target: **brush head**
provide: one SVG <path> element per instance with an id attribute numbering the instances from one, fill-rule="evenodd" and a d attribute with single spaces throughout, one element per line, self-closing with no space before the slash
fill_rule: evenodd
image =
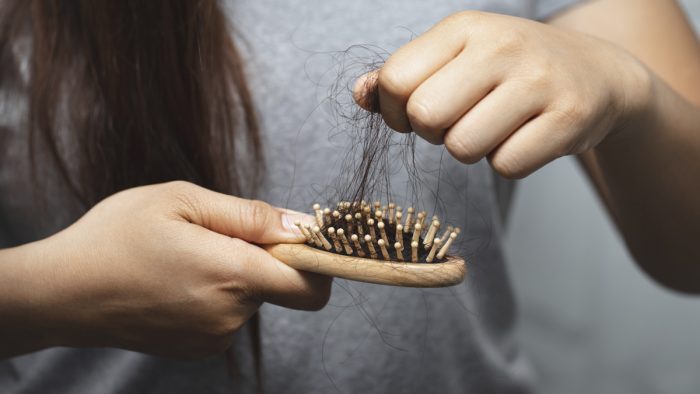
<path id="1" fill-rule="evenodd" d="M 330 209 L 321 209 L 320 204 L 314 204 L 313 208 L 316 213 L 316 223 L 312 226 L 297 224 L 307 239 L 307 244 L 284 244 L 264 246 L 272 255 L 294 268 L 326 275 L 373 283 L 415 287 L 440 287 L 454 285 L 463 280 L 466 269 L 462 258 L 446 254 L 459 233 L 459 229 L 448 225 L 446 231 L 440 232 L 441 222 L 436 215 L 426 222 L 427 213 L 423 211 L 415 213 L 414 207 L 408 207 L 405 218 L 400 207 L 393 203 L 383 206 L 377 201 L 372 206 L 365 202 L 341 202 L 337 203 L 337 209 L 330 215 Z"/>
<path id="2" fill-rule="evenodd" d="M 345 247 L 338 251 L 332 247 L 331 243 L 326 245 L 321 242 L 315 242 L 312 236 L 307 236 L 307 243 L 317 249 L 349 256 L 364 257 L 371 254 L 371 249 L 379 250 L 383 245 L 387 253 L 377 253 L 377 258 L 386 261 L 401 261 L 436 264 L 446 262 L 446 253 L 453 242 L 446 243 L 447 239 L 456 239 L 459 230 L 448 226 L 447 230 L 440 233 L 441 222 L 437 216 L 433 216 L 429 223 L 425 222 L 427 215 L 423 210 L 412 216 L 416 210 L 412 207 L 406 208 L 410 215 L 404 219 L 401 211 L 395 209 L 396 203 L 388 203 L 389 212 L 381 211 L 382 204 L 378 201 L 374 203 L 374 207 L 379 209 L 372 210 L 370 205 L 362 201 L 360 202 L 341 202 L 337 204 L 338 208 L 333 215 L 317 215 L 317 224 L 319 231 L 325 238 L 332 239 L 336 236 L 337 230 L 342 229 L 347 238 L 352 240 L 355 234 L 360 242 L 359 246 L 348 243 L 349 247 Z M 437 245 L 442 244 L 441 249 L 435 250 L 431 258 L 430 253 L 436 244 L 434 239 L 442 239 Z M 318 212 L 321 207 L 318 203 L 312 207 Z M 397 248 L 395 244 L 400 244 L 402 248 Z M 455 233 L 454 237 L 450 236 Z"/>

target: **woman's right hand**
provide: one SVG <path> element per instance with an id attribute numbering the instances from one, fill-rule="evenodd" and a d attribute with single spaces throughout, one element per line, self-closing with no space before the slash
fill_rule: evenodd
<path id="1" fill-rule="evenodd" d="M 262 202 L 242 199 L 213 192 L 185 182 L 174 182 L 131 189 L 116 194 L 99 203 L 72 226 L 25 250 L 41 258 L 23 259 L 30 262 L 22 265 L 33 285 L 25 289 L 33 308 L 32 319 L 24 321 L 50 331 L 48 346 L 111 346 L 159 355 L 182 357 L 199 357 L 222 351 L 230 345 L 231 335 L 255 313 L 263 301 L 294 309 L 317 310 L 324 306 L 330 296 L 331 278 L 295 270 L 277 260 L 255 244 L 303 242 L 304 238 L 294 226 L 294 220 L 313 221 L 312 217 L 281 210 Z"/>

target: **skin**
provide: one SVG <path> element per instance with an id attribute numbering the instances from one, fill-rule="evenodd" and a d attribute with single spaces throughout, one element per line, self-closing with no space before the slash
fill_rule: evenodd
<path id="1" fill-rule="evenodd" d="M 697 180 L 700 175 L 700 53 L 700 44 L 682 11 L 674 1 L 638 0 L 633 7 L 621 0 L 605 2 L 592 2 L 577 10 L 554 19 L 552 24 L 589 34 L 601 36 L 596 30 L 606 32 L 604 37 L 628 51 L 644 63 L 650 76 L 652 97 L 645 111 L 623 128 L 625 138 L 613 139 L 579 157 L 625 237 L 629 248 L 641 268 L 662 284 L 679 291 L 694 294 L 700 293 L 700 250 L 697 246 L 697 236 L 700 232 L 700 185 Z M 614 20 L 613 15 L 624 15 L 625 30 Z M 584 24 L 585 19 L 596 21 L 596 25 Z"/>
<path id="2" fill-rule="evenodd" d="M 662 285 L 683 292 L 700 294 L 700 252 L 696 238 L 700 231 L 700 103 L 700 45 L 678 6 L 674 1 L 640 0 L 632 2 L 621 0 L 598 0 L 573 9 L 545 24 L 508 16 L 468 11 L 450 16 L 391 55 L 382 68 L 359 79 L 354 90 L 357 103 L 368 109 L 376 98 L 382 115 L 389 127 L 401 132 L 412 131 L 433 144 L 444 144 L 449 154 L 468 165 L 486 158 L 494 169 L 506 178 L 522 178 L 563 155 L 578 155 L 641 267 Z"/>
<path id="3" fill-rule="evenodd" d="M 132 189 L 111 196 L 94 207 L 75 224 L 47 239 L 0 252 L 0 314 L 3 322 L 0 326 L 0 358 L 53 346 L 111 346 L 164 356 L 191 358 L 220 353 L 230 345 L 232 334 L 254 314 L 263 301 L 294 309 L 317 310 L 324 306 L 330 295 L 331 278 L 294 270 L 271 256 L 255 244 L 290 242 L 303 242 L 304 238 L 292 225 L 295 220 L 314 220 L 308 216 L 286 212 L 259 201 L 246 200 L 213 192 L 185 182 L 175 182 Z"/>
<path id="4" fill-rule="evenodd" d="M 444 143 L 449 153 L 466 164 L 486 158 L 503 177 L 521 178 L 563 155 L 579 156 L 641 266 L 661 283 L 683 292 L 700 293 L 700 252 L 693 241 L 700 232 L 700 189 L 697 185 L 700 178 L 700 46 L 675 2 L 655 0 L 598 0 L 573 9 L 544 24 L 506 16 L 466 11 L 449 17 L 393 54 L 382 69 L 359 80 L 355 93 L 359 104 L 369 108 L 367 91 L 378 89 L 381 113 L 391 127 L 401 132 L 413 131 L 432 143 Z M 174 357 L 198 357 L 218 353 L 229 346 L 232 335 L 265 301 L 296 309 L 317 310 L 329 300 L 330 279 L 293 270 L 272 257 L 254 244 L 303 241 L 303 237 L 289 224 L 298 217 L 263 203 L 225 196 L 182 182 L 129 189 L 102 201 L 71 227 L 47 239 L 0 252 L 0 358 L 54 346 L 109 346 Z"/>

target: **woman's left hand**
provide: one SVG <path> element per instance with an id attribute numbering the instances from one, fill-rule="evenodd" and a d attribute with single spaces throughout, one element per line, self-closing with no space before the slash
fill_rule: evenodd
<path id="1" fill-rule="evenodd" d="M 387 124 L 393 129 L 403 132 L 413 131 L 433 144 L 444 143 L 450 154 L 463 163 L 474 163 L 487 156 L 497 173 L 509 178 L 524 177 L 551 161 L 565 155 L 582 153 L 596 146 L 608 136 L 622 130 L 623 126 L 645 112 L 651 101 L 651 75 L 640 62 L 619 47 L 590 36 L 515 17 L 477 12 L 463 12 L 447 18 L 394 53 L 381 69 L 359 78 L 354 92 L 357 103 L 368 110 L 372 105 L 370 97 L 378 98 L 378 108 Z"/>

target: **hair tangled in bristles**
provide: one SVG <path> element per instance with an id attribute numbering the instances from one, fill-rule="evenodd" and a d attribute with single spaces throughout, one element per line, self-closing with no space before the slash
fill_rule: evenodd
<path id="1" fill-rule="evenodd" d="M 412 196 L 416 196 L 421 179 L 415 160 L 416 137 L 414 133 L 398 133 L 390 129 L 384 121 L 379 111 L 378 91 L 372 78 L 365 78 L 364 97 L 354 97 L 352 93 L 356 82 L 362 75 L 379 69 L 382 65 L 386 52 L 372 46 L 354 46 L 337 55 L 338 77 L 330 87 L 328 95 L 332 118 L 336 121 L 334 132 L 341 133 L 348 148 L 338 170 L 339 176 L 328 189 L 331 193 L 323 196 L 330 203 L 334 201 L 356 201 L 393 200 L 390 186 L 392 175 L 399 173 L 402 169 L 408 172 L 409 188 Z M 362 109 L 355 100 L 365 102 L 371 110 Z"/>

